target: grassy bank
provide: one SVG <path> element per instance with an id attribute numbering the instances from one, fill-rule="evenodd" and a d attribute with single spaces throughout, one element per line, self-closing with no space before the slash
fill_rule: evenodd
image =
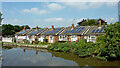
<path id="1" fill-rule="evenodd" d="M 51 45 L 50 43 L 39 43 L 37 44 L 33 43 L 35 44 L 25 43 L 19 43 L 7 42 L 2 42 L 5 43 L 14 44 L 18 45 L 16 44 L 21 45 L 29 45 L 36 46 L 40 46 Z"/>
<path id="2" fill-rule="evenodd" d="M 112 54 L 107 54 L 105 53 L 109 53 L 110 50 L 104 46 L 102 47 L 100 47 L 102 46 L 96 43 L 87 43 L 86 40 L 80 40 L 82 41 L 75 43 L 77 42 L 71 42 L 59 43 L 55 43 L 55 44 L 50 46 L 48 49 L 61 52 L 70 52 L 76 54 L 81 57 L 90 57 L 97 58 L 98 59 L 108 61 L 106 60 L 120 59 L 119 57 L 120 57 L 119 53 L 120 53 L 118 50 L 119 49 L 112 50 L 116 52 L 115 54 L 111 53 Z"/>

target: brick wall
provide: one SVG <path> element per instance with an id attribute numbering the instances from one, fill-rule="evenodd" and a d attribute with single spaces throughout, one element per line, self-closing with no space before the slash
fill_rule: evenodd
<path id="1" fill-rule="evenodd" d="M 59 42 L 59 36 L 57 35 L 58 36 L 53 36 L 53 43 L 57 42 L 58 40 Z"/>
<path id="2" fill-rule="evenodd" d="M 38 41 L 39 41 L 40 35 L 36 36 L 37 40 Z"/>
<path id="3" fill-rule="evenodd" d="M 77 37 L 78 42 L 79 41 L 80 41 L 81 36 L 79 34 Z"/>
<path id="4" fill-rule="evenodd" d="M 85 36 L 83 35 L 82 34 L 81 39 L 84 39 Z"/>
<path id="5" fill-rule="evenodd" d="M 68 34 L 67 39 L 68 42 L 71 41 L 71 35 L 69 35 Z"/>

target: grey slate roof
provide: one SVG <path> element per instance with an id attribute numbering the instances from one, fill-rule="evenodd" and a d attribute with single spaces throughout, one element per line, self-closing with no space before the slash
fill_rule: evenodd
<path id="1" fill-rule="evenodd" d="M 66 27 L 65 30 L 60 34 L 63 35 L 83 35 L 83 34 L 88 28 L 88 26 L 76 26 L 78 27 L 74 27 L 72 30 L 72 27 Z M 79 30 L 79 28 L 80 28 L 80 29 Z M 82 29 L 81 30 L 81 28 L 82 28 Z"/>
<path id="2" fill-rule="evenodd" d="M 57 28 L 51 29 L 53 28 L 46 30 L 48 31 L 43 32 L 42 35 L 57 35 L 64 30 L 64 27 L 59 27 L 61 28 Z"/>
<path id="3" fill-rule="evenodd" d="M 44 29 L 37 29 L 39 30 L 34 29 L 30 32 L 26 35 L 39 35 L 43 32 L 47 30 L 47 28 L 42 28 Z"/>
<path id="4" fill-rule="evenodd" d="M 27 30 L 23 30 L 15 34 L 16 35 L 25 35 L 31 31 L 33 30 L 30 29 L 25 29 Z"/>
<path id="5" fill-rule="evenodd" d="M 101 31 L 99 30 L 101 29 L 98 29 L 98 26 L 77 26 L 72 29 L 72 27 L 68 27 L 64 28 L 65 27 L 56 28 L 52 29 L 52 28 L 47 29 L 49 28 L 37 29 L 39 30 L 33 29 L 26 29 L 25 31 L 23 30 L 17 33 L 16 35 L 102 35 L 106 33 L 102 32 L 99 32 Z M 93 30 L 98 30 L 98 32 L 93 32 Z M 103 30 L 105 29 L 102 28 L 101 30 Z"/>
<path id="6" fill-rule="evenodd" d="M 102 29 L 99 29 L 98 26 L 90 26 L 90 28 L 86 34 L 87 35 L 102 35 L 106 33 L 100 31 L 94 32 L 92 31 L 95 30 L 103 30 L 104 32 L 104 28 L 102 26 Z"/>

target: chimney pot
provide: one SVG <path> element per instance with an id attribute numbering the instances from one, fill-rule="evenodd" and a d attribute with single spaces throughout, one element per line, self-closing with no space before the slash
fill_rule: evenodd
<path id="1" fill-rule="evenodd" d="M 52 24 L 52 29 L 54 29 L 54 26 Z"/>
<path id="2" fill-rule="evenodd" d="M 120 21 L 120 14 L 119 16 L 119 23 Z"/>
<path id="3" fill-rule="evenodd" d="M 74 23 L 72 23 L 72 30 L 74 27 Z"/>
<path id="4" fill-rule="evenodd" d="M 101 19 L 99 19 L 99 27 L 103 26 L 102 25 Z"/>
<path id="5" fill-rule="evenodd" d="M 26 30 L 25 26 L 24 25 L 24 30 Z"/>
<path id="6" fill-rule="evenodd" d="M 36 26 L 36 30 L 38 30 L 38 26 Z"/>

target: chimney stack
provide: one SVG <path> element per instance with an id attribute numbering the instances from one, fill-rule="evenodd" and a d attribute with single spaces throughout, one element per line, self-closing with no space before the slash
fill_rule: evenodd
<path id="1" fill-rule="evenodd" d="M 120 14 L 119 16 L 119 23 L 120 21 Z"/>
<path id="2" fill-rule="evenodd" d="M 54 29 L 54 26 L 52 24 L 52 29 Z"/>
<path id="3" fill-rule="evenodd" d="M 36 26 L 36 30 L 38 30 L 38 26 Z"/>
<path id="4" fill-rule="evenodd" d="M 99 19 L 99 27 L 103 26 L 102 25 L 101 19 Z"/>
<path id="5" fill-rule="evenodd" d="M 74 27 L 74 23 L 72 23 L 72 30 Z"/>
<path id="6" fill-rule="evenodd" d="M 26 30 L 25 25 L 23 30 Z"/>

